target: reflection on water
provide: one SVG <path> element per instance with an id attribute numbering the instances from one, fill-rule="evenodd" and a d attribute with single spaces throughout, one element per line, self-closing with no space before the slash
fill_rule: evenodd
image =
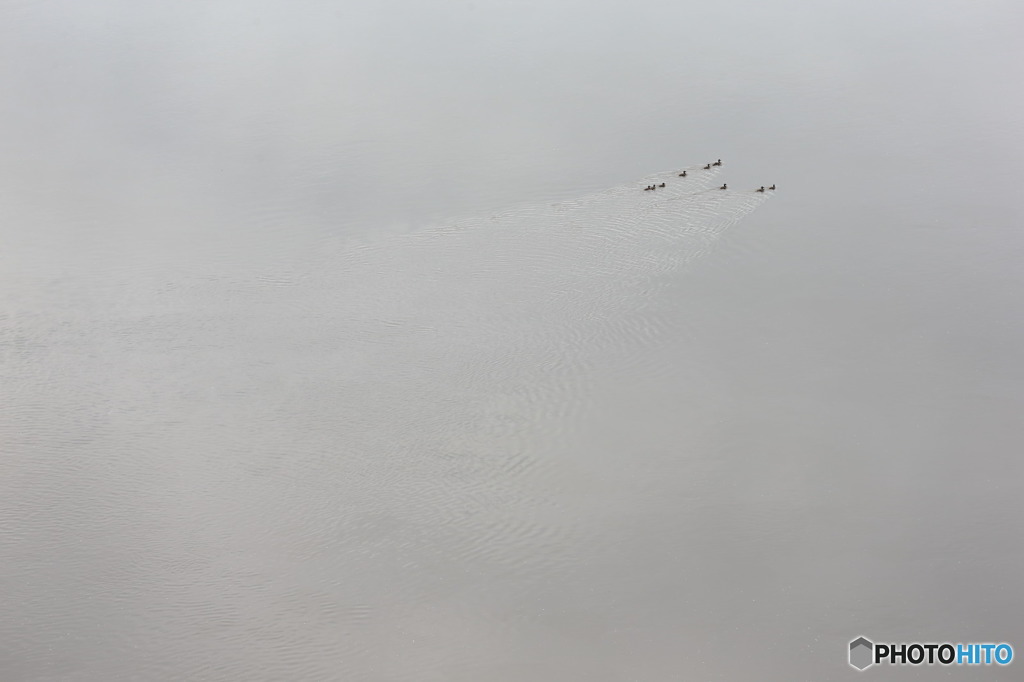
<path id="1" fill-rule="evenodd" d="M 844 679 L 849 639 L 1017 642 L 1021 521 L 1018 415 L 1024 399 L 1020 209 L 1014 196 L 1022 178 L 1017 69 L 1016 8 L 907 2 L 851 6 L 570 3 L 306 3 L 146 3 L 45 0 L 0 8 L 0 243 L 0 581 L 5 589 L 0 677 L 13 680 L 201 679 L 482 680 Z M 992 670 L 957 670 L 969 679 L 991 679 Z"/>

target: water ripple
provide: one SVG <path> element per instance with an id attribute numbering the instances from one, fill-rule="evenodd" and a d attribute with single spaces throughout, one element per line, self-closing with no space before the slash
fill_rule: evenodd
<path id="1" fill-rule="evenodd" d="M 436 619 L 452 619 L 497 637 L 529 616 L 514 604 L 553 579 L 572 580 L 583 547 L 599 536 L 600 502 L 591 491 L 602 484 L 573 450 L 589 409 L 593 378 L 604 366 L 649 373 L 644 351 L 673 329 L 652 305 L 685 264 L 709 251 L 721 235 L 771 196 L 750 191 L 720 191 L 718 169 L 681 178 L 673 171 L 563 202 L 526 205 L 369 242 L 326 248 L 312 263 L 227 272 L 168 270 L 139 278 L 129 270 L 56 280 L 35 293 L 49 315 L 13 308 L 3 311 L 0 348 L 7 401 L 0 413 L 0 435 L 8 445 L 0 531 L 16 552 L 3 576 L 14 588 L 3 638 L 24 654 L 9 670 L 101 678 L 113 655 L 143 678 L 215 679 L 247 672 L 248 678 L 351 679 L 383 659 L 373 643 L 417 631 L 417 660 L 449 670 L 474 668 L 473 654 L 429 645 Z M 38 642 L 51 642 L 60 633 L 74 633 L 64 657 L 43 665 Z M 442 679 L 431 671 L 414 677 L 398 665 L 386 679 Z M 256 218 L 266 227 L 288 217 L 270 206 Z M 487 587 L 499 578 L 506 587 L 500 602 Z M 113 625 L 97 632 L 82 614 Z M 644 185 L 662 182 L 666 188 L 644 193 Z"/>

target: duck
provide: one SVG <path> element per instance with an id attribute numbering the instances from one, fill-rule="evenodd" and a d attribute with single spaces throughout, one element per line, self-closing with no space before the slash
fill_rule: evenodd
<path id="1" fill-rule="evenodd" d="M 664 182 L 659 185 L 657 185 L 661 188 L 667 187 L 666 186 L 666 184 Z"/>
<path id="2" fill-rule="evenodd" d="M 648 191 L 652 190 L 652 187 L 650 186 L 646 186 L 644 189 L 644 191 Z"/>
<path id="3" fill-rule="evenodd" d="M 724 183 L 719 189 L 722 190 L 726 190 L 727 188 L 727 184 Z"/>
<path id="4" fill-rule="evenodd" d="M 761 193 L 765 192 L 765 188 L 766 187 L 762 186 L 758 189 L 754 191 L 758 192 L 762 192 Z"/>
<path id="5" fill-rule="evenodd" d="M 712 164 L 712 165 L 717 166 L 722 166 L 722 162 L 721 159 L 718 159 L 717 161 Z"/>
<path id="6" fill-rule="evenodd" d="M 679 174 L 679 177 L 687 177 L 687 171 L 684 170 L 683 172 Z"/>
<path id="7" fill-rule="evenodd" d="M 772 190 L 776 190 L 776 185 L 774 184 L 767 189 Z"/>
<path id="8" fill-rule="evenodd" d="M 711 164 L 709 163 L 703 168 L 706 170 L 710 170 L 711 168 Z"/>

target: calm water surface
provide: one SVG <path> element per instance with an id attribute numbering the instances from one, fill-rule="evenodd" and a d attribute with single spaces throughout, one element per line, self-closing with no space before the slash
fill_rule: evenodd
<path id="1" fill-rule="evenodd" d="M 711 3 L 515 2 L 78 2 L 10 1 L 0 6 L 0 509 L 0 678 L 7 680 L 315 680 L 392 681 L 853 680 L 846 643 L 861 633 L 877 641 L 1009 641 L 1023 652 L 1024 486 L 1024 272 L 1020 188 L 1024 182 L 1023 10 L 1013 2 Z M 870 670 L 878 679 L 1020 679 L 1019 662 L 1006 669 Z"/>

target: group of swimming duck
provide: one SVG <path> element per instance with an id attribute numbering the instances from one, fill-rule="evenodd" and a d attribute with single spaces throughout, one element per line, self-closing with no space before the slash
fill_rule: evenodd
<path id="1" fill-rule="evenodd" d="M 722 160 L 718 159 L 717 161 L 709 163 L 702 168 L 705 170 L 710 170 L 714 167 L 723 165 Z M 663 188 L 667 185 L 663 182 L 656 185 L 653 184 L 644 188 L 644 191 L 653 191 L 659 188 Z M 685 170 L 679 174 L 679 177 L 687 177 L 687 171 Z M 727 184 L 723 183 L 719 190 L 727 190 Z M 774 191 L 776 189 L 776 185 L 774 184 L 766 189 Z M 765 192 L 766 188 L 762 186 L 755 192 Z"/>

